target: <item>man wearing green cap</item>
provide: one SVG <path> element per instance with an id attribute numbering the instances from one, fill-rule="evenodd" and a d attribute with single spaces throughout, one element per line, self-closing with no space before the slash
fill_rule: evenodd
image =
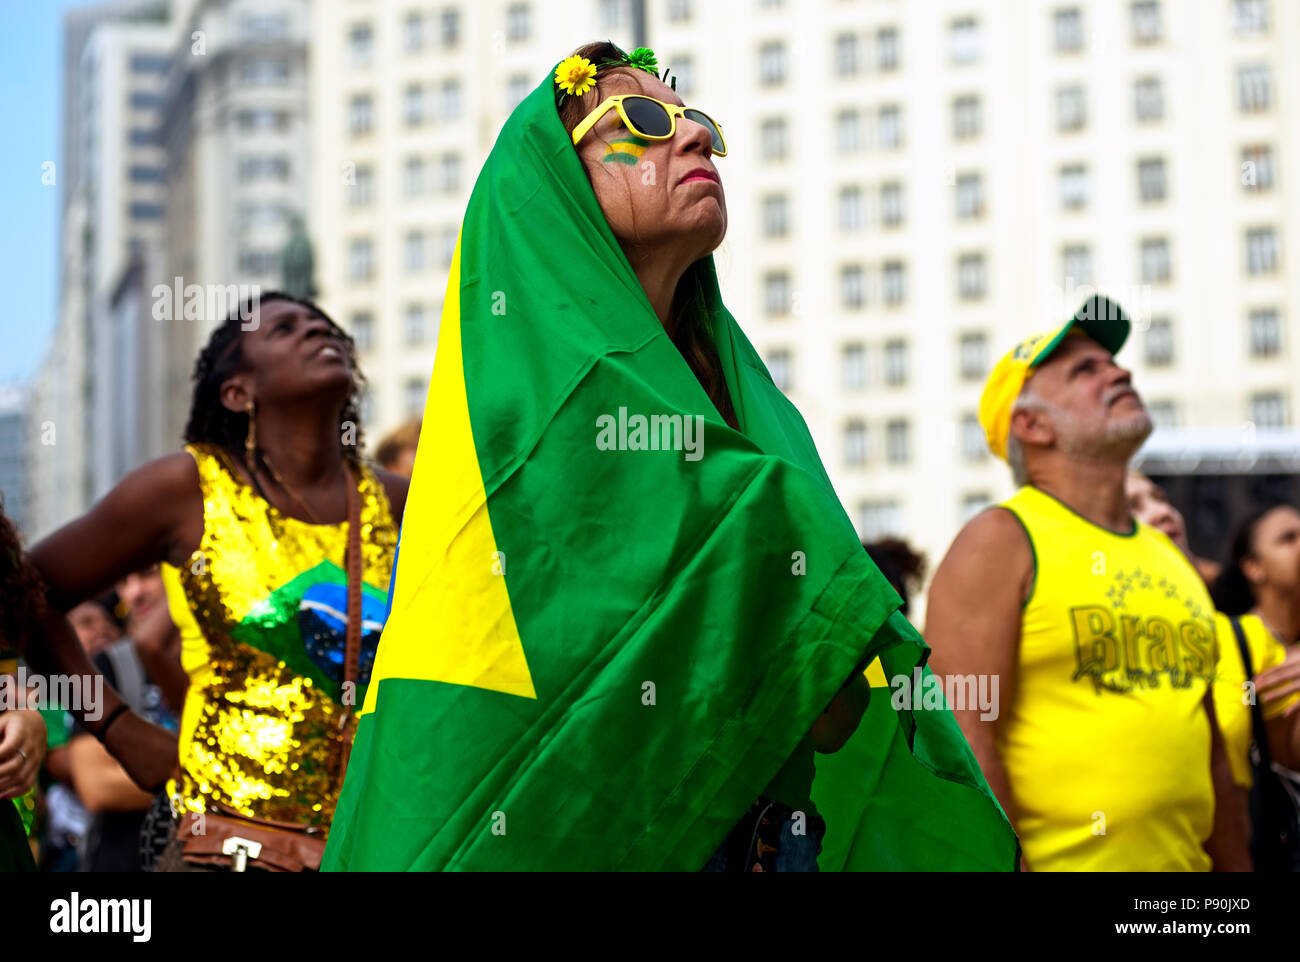
<path id="1" fill-rule="evenodd" d="M 958 721 L 1021 839 L 1026 867 L 1037 870 L 1248 870 L 1244 805 L 1234 788 L 1209 694 L 1217 663 L 1212 604 L 1196 572 L 1165 534 L 1135 521 L 1128 510 L 1124 485 L 1128 462 L 1153 428 L 1127 371 L 1114 358 L 1128 336 L 1131 322 L 1117 303 L 1095 295 L 1059 328 L 1021 342 L 994 367 L 982 393 L 979 415 L 991 449 L 1009 463 L 1019 489 L 1013 497 L 976 517 L 960 532 L 935 576 L 929 598 L 927 634 L 937 675 L 996 676 L 1001 702 L 996 712 L 956 711 Z"/>

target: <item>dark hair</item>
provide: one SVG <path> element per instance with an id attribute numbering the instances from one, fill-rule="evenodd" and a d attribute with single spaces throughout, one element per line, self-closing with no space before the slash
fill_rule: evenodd
<path id="1" fill-rule="evenodd" d="M 675 292 L 670 311 L 671 325 L 671 339 L 725 421 L 734 428 L 739 427 L 721 368 L 721 364 L 712 332 L 698 310 L 695 294 L 698 287 L 694 264 L 683 275 Z M 635 76 L 644 72 L 639 69 L 620 63 L 627 54 L 610 40 L 587 43 L 572 53 L 591 61 L 597 68 L 595 85 L 582 96 L 565 95 L 557 107 L 563 127 L 571 134 L 581 122 L 605 97 L 601 89 L 601 81 L 617 74 Z"/>
<path id="2" fill-rule="evenodd" d="M 340 441 L 345 459 L 356 460 L 362 447 L 359 399 L 365 380 L 357 362 L 354 340 L 315 303 L 280 291 L 269 291 L 247 300 L 218 327 L 213 331 L 196 362 L 193 374 L 194 387 L 189 417 L 184 434 L 186 443 L 208 443 L 217 445 L 242 459 L 248 427 L 247 413 L 229 411 L 220 401 L 221 386 L 231 377 L 248 369 L 242 349 L 243 325 L 258 307 L 274 301 L 286 301 L 303 306 L 326 321 L 345 347 L 352 373 L 352 387 L 339 419 Z M 344 426 L 349 423 L 355 426 L 355 445 L 343 445 Z"/>
<path id="3" fill-rule="evenodd" d="M 1217 610 L 1229 616 L 1240 616 L 1250 611 L 1257 604 L 1254 590 L 1242 569 L 1242 562 L 1254 555 L 1257 530 L 1263 519 L 1277 509 L 1292 506 L 1282 501 L 1273 501 L 1254 508 L 1239 522 L 1230 538 L 1228 552 L 1221 571 L 1210 588 L 1211 597 Z"/>
<path id="4" fill-rule="evenodd" d="M 926 566 L 925 556 L 913 550 L 905 541 L 895 538 L 887 538 L 873 543 L 863 543 L 863 547 L 869 556 L 902 599 L 901 613 L 907 615 L 910 605 L 910 594 L 913 589 L 918 588 L 924 577 Z"/>
<path id="5" fill-rule="evenodd" d="M 35 619 L 45 611 L 45 585 L 39 573 L 23 549 L 21 536 L 12 521 L 5 514 L 0 500 L 0 651 L 11 650 L 20 654 L 24 652 L 37 628 Z"/>

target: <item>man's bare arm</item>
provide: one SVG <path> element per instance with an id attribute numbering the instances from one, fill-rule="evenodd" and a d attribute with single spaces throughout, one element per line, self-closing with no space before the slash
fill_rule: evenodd
<path id="1" fill-rule="evenodd" d="M 997 729 L 1004 710 L 1014 696 L 1015 672 L 1020 639 L 1022 606 L 1033 585 L 1034 557 L 1024 528 L 1010 511 L 996 507 L 977 516 L 961 530 L 936 572 L 928 596 L 925 638 L 932 649 L 929 664 L 939 678 L 952 674 L 986 675 L 998 677 L 998 719 L 984 721 L 977 705 L 953 713 L 973 751 L 985 777 L 1014 827 L 1016 816 L 1011 787 L 997 747 Z"/>

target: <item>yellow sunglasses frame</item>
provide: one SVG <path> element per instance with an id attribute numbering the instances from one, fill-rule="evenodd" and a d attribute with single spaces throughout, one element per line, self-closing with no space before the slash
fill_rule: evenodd
<path id="1" fill-rule="evenodd" d="M 689 108 L 663 102 L 643 94 L 610 96 L 588 114 L 574 130 L 572 137 L 575 146 L 610 109 L 616 109 L 623 123 L 631 133 L 644 139 L 658 141 L 668 140 L 675 136 L 678 116 L 690 120 L 684 116 L 687 109 L 693 110 L 707 117 L 717 130 L 722 143 L 722 151 L 713 149 L 712 154 L 721 157 L 727 156 L 727 147 L 723 127 L 715 120 L 696 108 Z M 638 132 L 628 117 L 623 104 L 625 100 L 635 98 L 649 100 L 665 108 L 670 120 L 670 130 L 666 135 L 654 136 Z"/>

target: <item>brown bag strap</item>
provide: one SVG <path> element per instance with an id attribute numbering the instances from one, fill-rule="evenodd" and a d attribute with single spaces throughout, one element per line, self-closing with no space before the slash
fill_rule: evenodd
<path id="1" fill-rule="evenodd" d="M 348 527 L 345 563 L 347 576 L 347 617 L 343 683 L 343 694 L 347 694 L 350 683 L 355 683 L 358 675 L 361 646 L 362 622 L 362 564 L 359 480 L 349 469 L 347 493 Z M 345 772 L 350 757 L 351 743 L 349 738 L 343 746 L 343 768 Z M 350 706 L 344 703 L 344 726 L 351 714 Z"/>

